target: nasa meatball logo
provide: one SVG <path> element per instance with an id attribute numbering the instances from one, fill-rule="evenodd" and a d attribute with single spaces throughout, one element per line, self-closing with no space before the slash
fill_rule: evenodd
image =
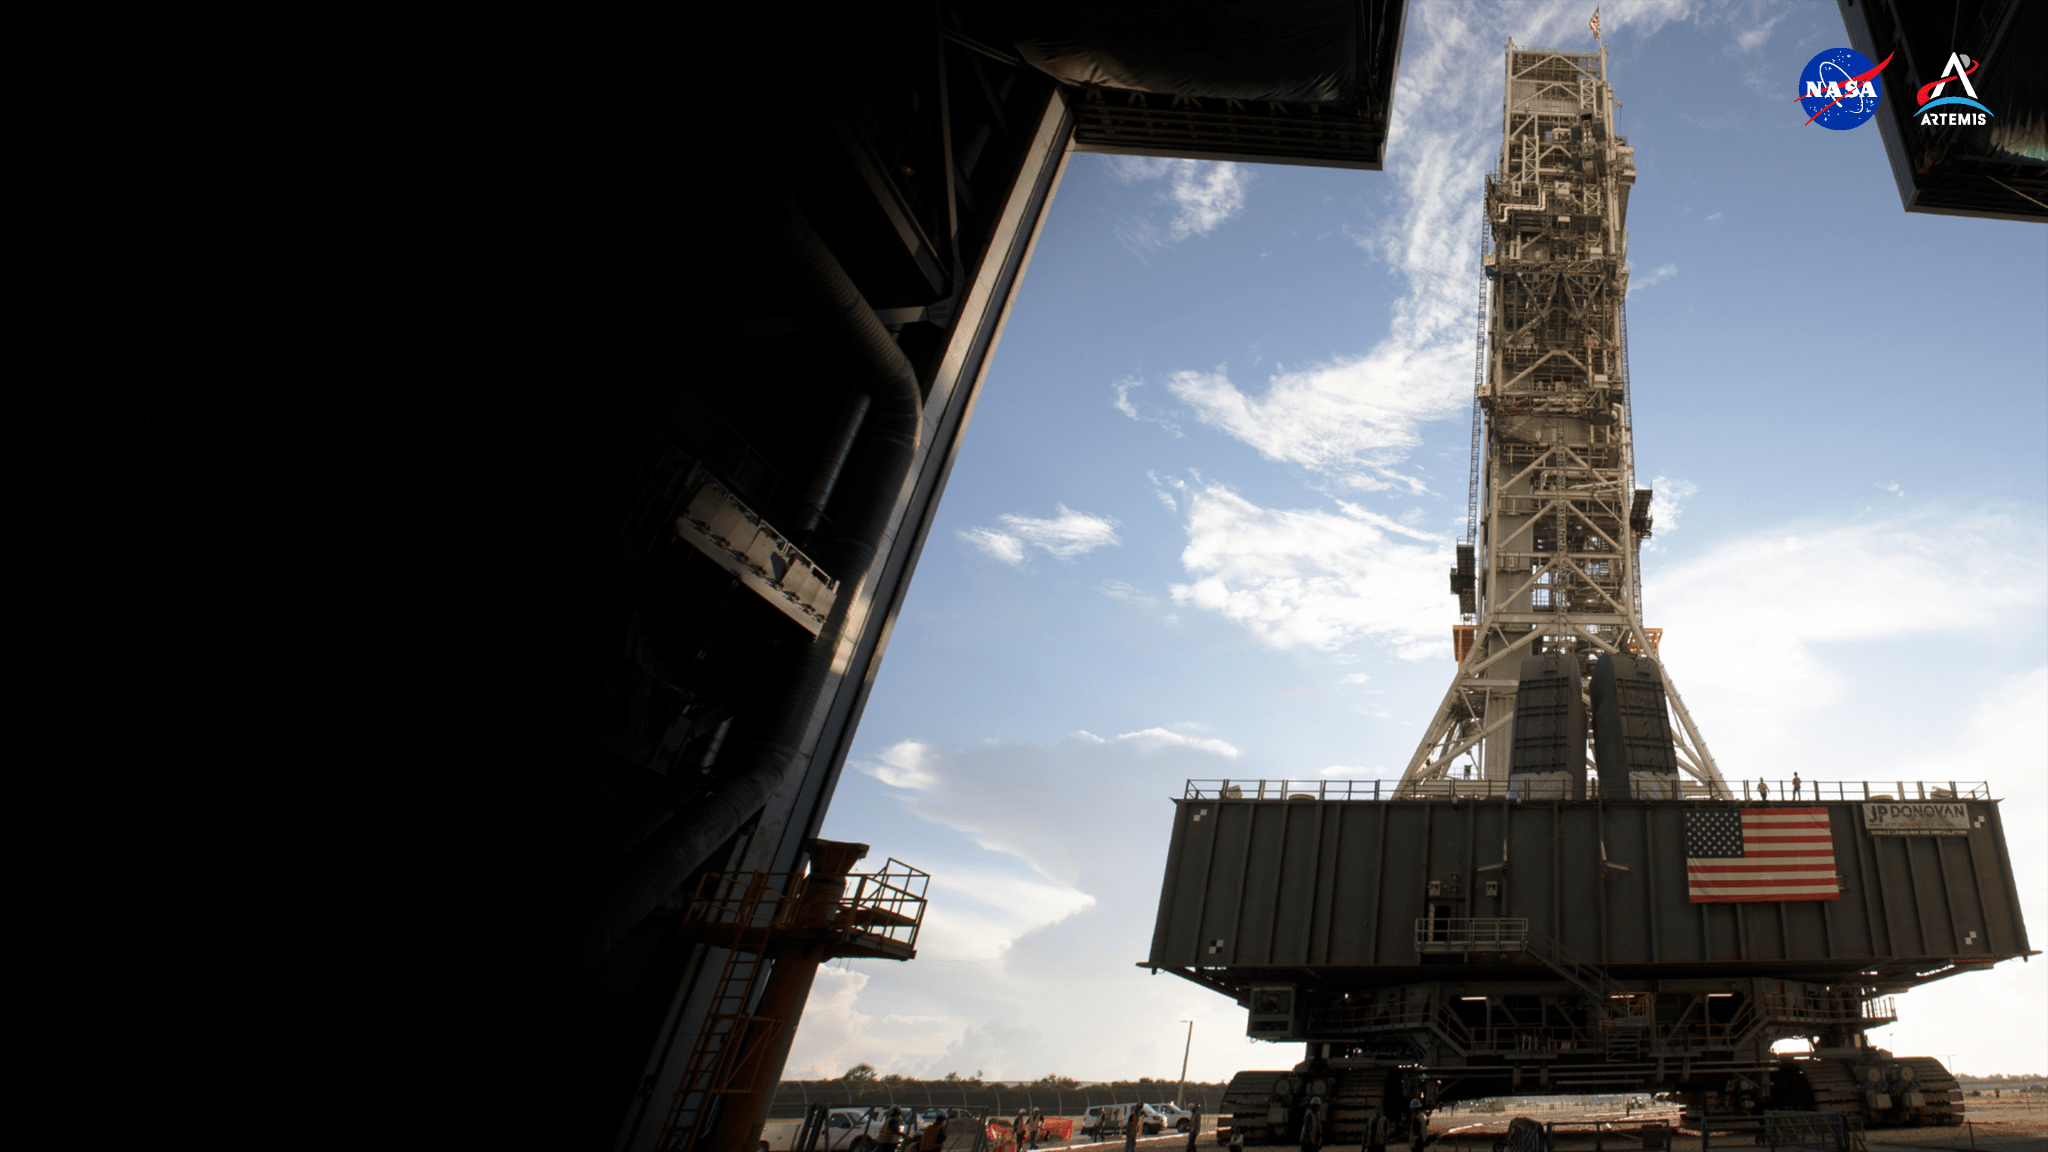
<path id="1" fill-rule="evenodd" d="M 1876 113 L 1882 93 L 1881 72 L 1891 59 L 1875 65 L 1864 55 L 1848 47 L 1822 51 L 1809 61 L 1799 77 L 1800 95 L 1796 98 L 1808 115 L 1807 122 L 1840 132 L 1861 126 Z"/>

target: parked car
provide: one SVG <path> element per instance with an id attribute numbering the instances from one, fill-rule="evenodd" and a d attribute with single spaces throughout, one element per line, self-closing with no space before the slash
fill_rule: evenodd
<path id="1" fill-rule="evenodd" d="M 1165 1118 L 1150 1105 L 1137 1102 L 1090 1107 L 1083 1114 L 1080 1127 L 1081 1133 L 1086 1136 L 1097 1137 L 1120 1134 L 1123 1129 L 1132 1108 L 1142 1108 L 1141 1131 L 1143 1135 L 1156 1135 L 1164 1128 Z"/>
<path id="2" fill-rule="evenodd" d="M 1182 1133 L 1187 1132 L 1193 1123 L 1192 1112 L 1169 1102 L 1147 1103 L 1147 1109 L 1160 1115 L 1164 1124 Z"/>
<path id="3" fill-rule="evenodd" d="M 879 1141 L 887 1112 L 885 1107 L 844 1107 L 829 1110 L 825 1129 L 819 1142 L 819 1152 L 866 1152 Z M 764 1126 L 759 1152 L 785 1152 L 793 1146 L 802 1124 L 802 1119 L 779 1119 L 768 1121 Z"/>
<path id="4" fill-rule="evenodd" d="M 960 1139 L 960 1133 L 971 1133 L 977 1125 L 985 1123 L 985 1119 L 970 1109 L 954 1107 L 919 1110 L 914 1117 L 907 1117 L 905 1136 L 905 1148 L 912 1148 L 917 1135 L 927 1126 L 940 1116 L 944 1116 L 947 1120 L 949 1144 Z"/>

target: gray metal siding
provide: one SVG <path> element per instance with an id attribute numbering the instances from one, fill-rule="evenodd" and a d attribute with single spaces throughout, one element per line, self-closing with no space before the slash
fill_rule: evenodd
<path id="1" fill-rule="evenodd" d="M 1666 802 L 1461 803 L 1280 800 L 1180 801 L 1150 963 L 1191 967 L 1347 967 L 1415 964 L 1414 921 L 1429 914 L 1428 884 L 1438 880 L 1455 917 L 1529 917 L 1532 928 L 1582 958 L 1612 965 L 2013 956 L 2028 947 L 1994 801 L 1966 801 L 1975 825 L 1963 836 L 1872 836 L 1864 829 L 1859 804 L 1827 803 L 1843 891 L 1837 901 L 1697 905 L 1689 900 L 1684 855 L 1685 812 L 1699 806 Z M 1498 896 L 1484 892 L 1489 879 L 1500 884 Z"/>

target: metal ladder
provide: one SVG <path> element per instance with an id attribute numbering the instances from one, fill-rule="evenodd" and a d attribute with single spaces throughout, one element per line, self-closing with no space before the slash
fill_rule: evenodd
<path id="1" fill-rule="evenodd" d="M 718 1095 L 726 1095 L 750 1048 L 757 1054 L 780 1030 L 781 1020 L 749 1014 L 748 1007 L 764 972 L 771 966 L 768 956 L 775 925 L 774 916 L 759 924 L 757 939 L 749 939 L 764 896 L 769 895 L 769 873 L 755 871 L 735 916 L 740 928 L 713 989 L 710 1010 L 692 1048 L 690 1059 L 676 1090 L 657 1145 L 664 1152 L 685 1152 L 698 1141 L 700 1121 Z"/>

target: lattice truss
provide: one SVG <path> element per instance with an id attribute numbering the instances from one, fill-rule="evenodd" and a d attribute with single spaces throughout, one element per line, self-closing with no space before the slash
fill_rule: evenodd
<path id="1" fill-rule="evenodd" d="M 1613 131 L 1614 99 L 1606 77 L 1606 54 L 1516 47 L 1508 44 L 1500 167 L 1486 181 L 1479 351 L 1475 385 L 1474 512 L 1452 581 L 1466 622 L 1454 630 L 1460 669 L 1404 774 L 1404 783 L 1465 775 L 1505 782 L 1520 659 L 1545 650 L 1575 653 L 1587 674 L 1600 651 L 1655 652 L 1660 632 L 1641 625 L 1638 547 L 1651 530 L 1650 492 L 1635 489 L 1626 357 L 1627 203 L 1635 178 L 1634 150 Z M 1716 795 L 1726 790 L 1711 755 L 1666 673 L 1665 682 L 1681 769 Z"/>

